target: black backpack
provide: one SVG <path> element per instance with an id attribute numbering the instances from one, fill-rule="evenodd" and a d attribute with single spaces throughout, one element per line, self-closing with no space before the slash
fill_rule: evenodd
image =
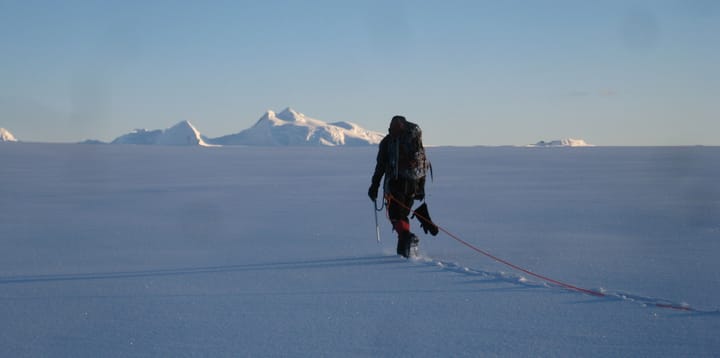
<path id="1" fill-rule="evenodd" d="M 427 159 L 422 141 L 422 132 L 420 128 L 417 124 L 410 122 L 405 122 L 405 127 L 403 132 L 398 138 L 391 138 L 388 149 L 389 151 L 389 173 L 395 178 L 400 178 L 414 180 L 418 180 L 423 179 L 431 168 L 430 162 Z"/>

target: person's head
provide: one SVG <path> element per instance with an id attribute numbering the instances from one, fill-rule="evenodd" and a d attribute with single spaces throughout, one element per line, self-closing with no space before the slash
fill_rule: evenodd
<path id="1" fill-rule="evenodd" d="M 391 135 L 396 136 L 400 135 L 403 131 L 405 127 L 405 125 L 407 121 L 405 117 L 403 116 L 397 115 L 393 117 L 392 117 L 389 128 L 388 130 Z"/>

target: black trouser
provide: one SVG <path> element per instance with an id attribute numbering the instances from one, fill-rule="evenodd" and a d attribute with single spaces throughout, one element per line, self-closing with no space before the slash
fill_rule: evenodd
<path id="1" fill-rule="evenodd" d="M 398 235 L 409 233 L 409 217 L 414 200 L 417 188 L 417 180 L 398 179 L 396 180 L 389 180 L 387 189 L 392 197 L 388 202 L 388 215 L 393 227 L 398 233 Z"/>

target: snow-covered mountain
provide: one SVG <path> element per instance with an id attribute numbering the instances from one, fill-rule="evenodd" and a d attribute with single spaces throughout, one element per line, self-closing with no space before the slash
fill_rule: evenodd
<path id="1" fill-rule="evenodd" d="M 12 133 L 7 130 L 4 128 L 0 128 L 0 142 L 17 142 L 17 140 Z"/>
<path id="2" fill-rule="evenodd" d="M 550 141 L 540 141 L 535 144 L 529 145 L 529 147 L 583 147 L 594 146 L 587 143 L 582 139 L 565 138 L 567 139 L 554 140 Z"/>
<path id="3" fill-rule="evenodd" d="M 382 133 L 370 131 L 362 128 L 356 124 L 348 122 L 340 122 L 328 123 L 307 116 L 290 108 L 277 113 L 269 109 L 253 126 L 238 133 L 224 136 L 210 140 L 211 143 L 221 145 L 281 146 L 359 146 L 376 145 L 381 141 L 384 135 Z"/>
<path id="4" fill-rule="evenodd" d="M 207 146 L 207 144 L 198 130 L 188 121 L 182 121 L 174 126 L 163 130 L 153 130 L 137 129 L 130 133 L 121 136 L 112 141 L 112 144 L 130 144 L 153 145 L 167 145 L 190 146 Z"/>

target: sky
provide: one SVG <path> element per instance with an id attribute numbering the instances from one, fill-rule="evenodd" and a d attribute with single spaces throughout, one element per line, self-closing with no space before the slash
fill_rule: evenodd
<path id="1" fill-rule="evenodd" d="M 22 141 L 75 142 L 90 138 L 109 141 L 136 128 L 162 129 L 187 119 L 208 138 L 235 133 L 252 126 L 266 111 L 290 108 L 326 122 L 350 121 L 372 130 L 385 132 L 391 116 L 401 114 L 422 127 L 426 145 L 516 145 L 563 138 L 580 138 L 597 145 L 720 145 L 720 2 L 712 0 L 494 1 L 394 1 L 14 1 L 0 0 L 0 124 Z"/>

